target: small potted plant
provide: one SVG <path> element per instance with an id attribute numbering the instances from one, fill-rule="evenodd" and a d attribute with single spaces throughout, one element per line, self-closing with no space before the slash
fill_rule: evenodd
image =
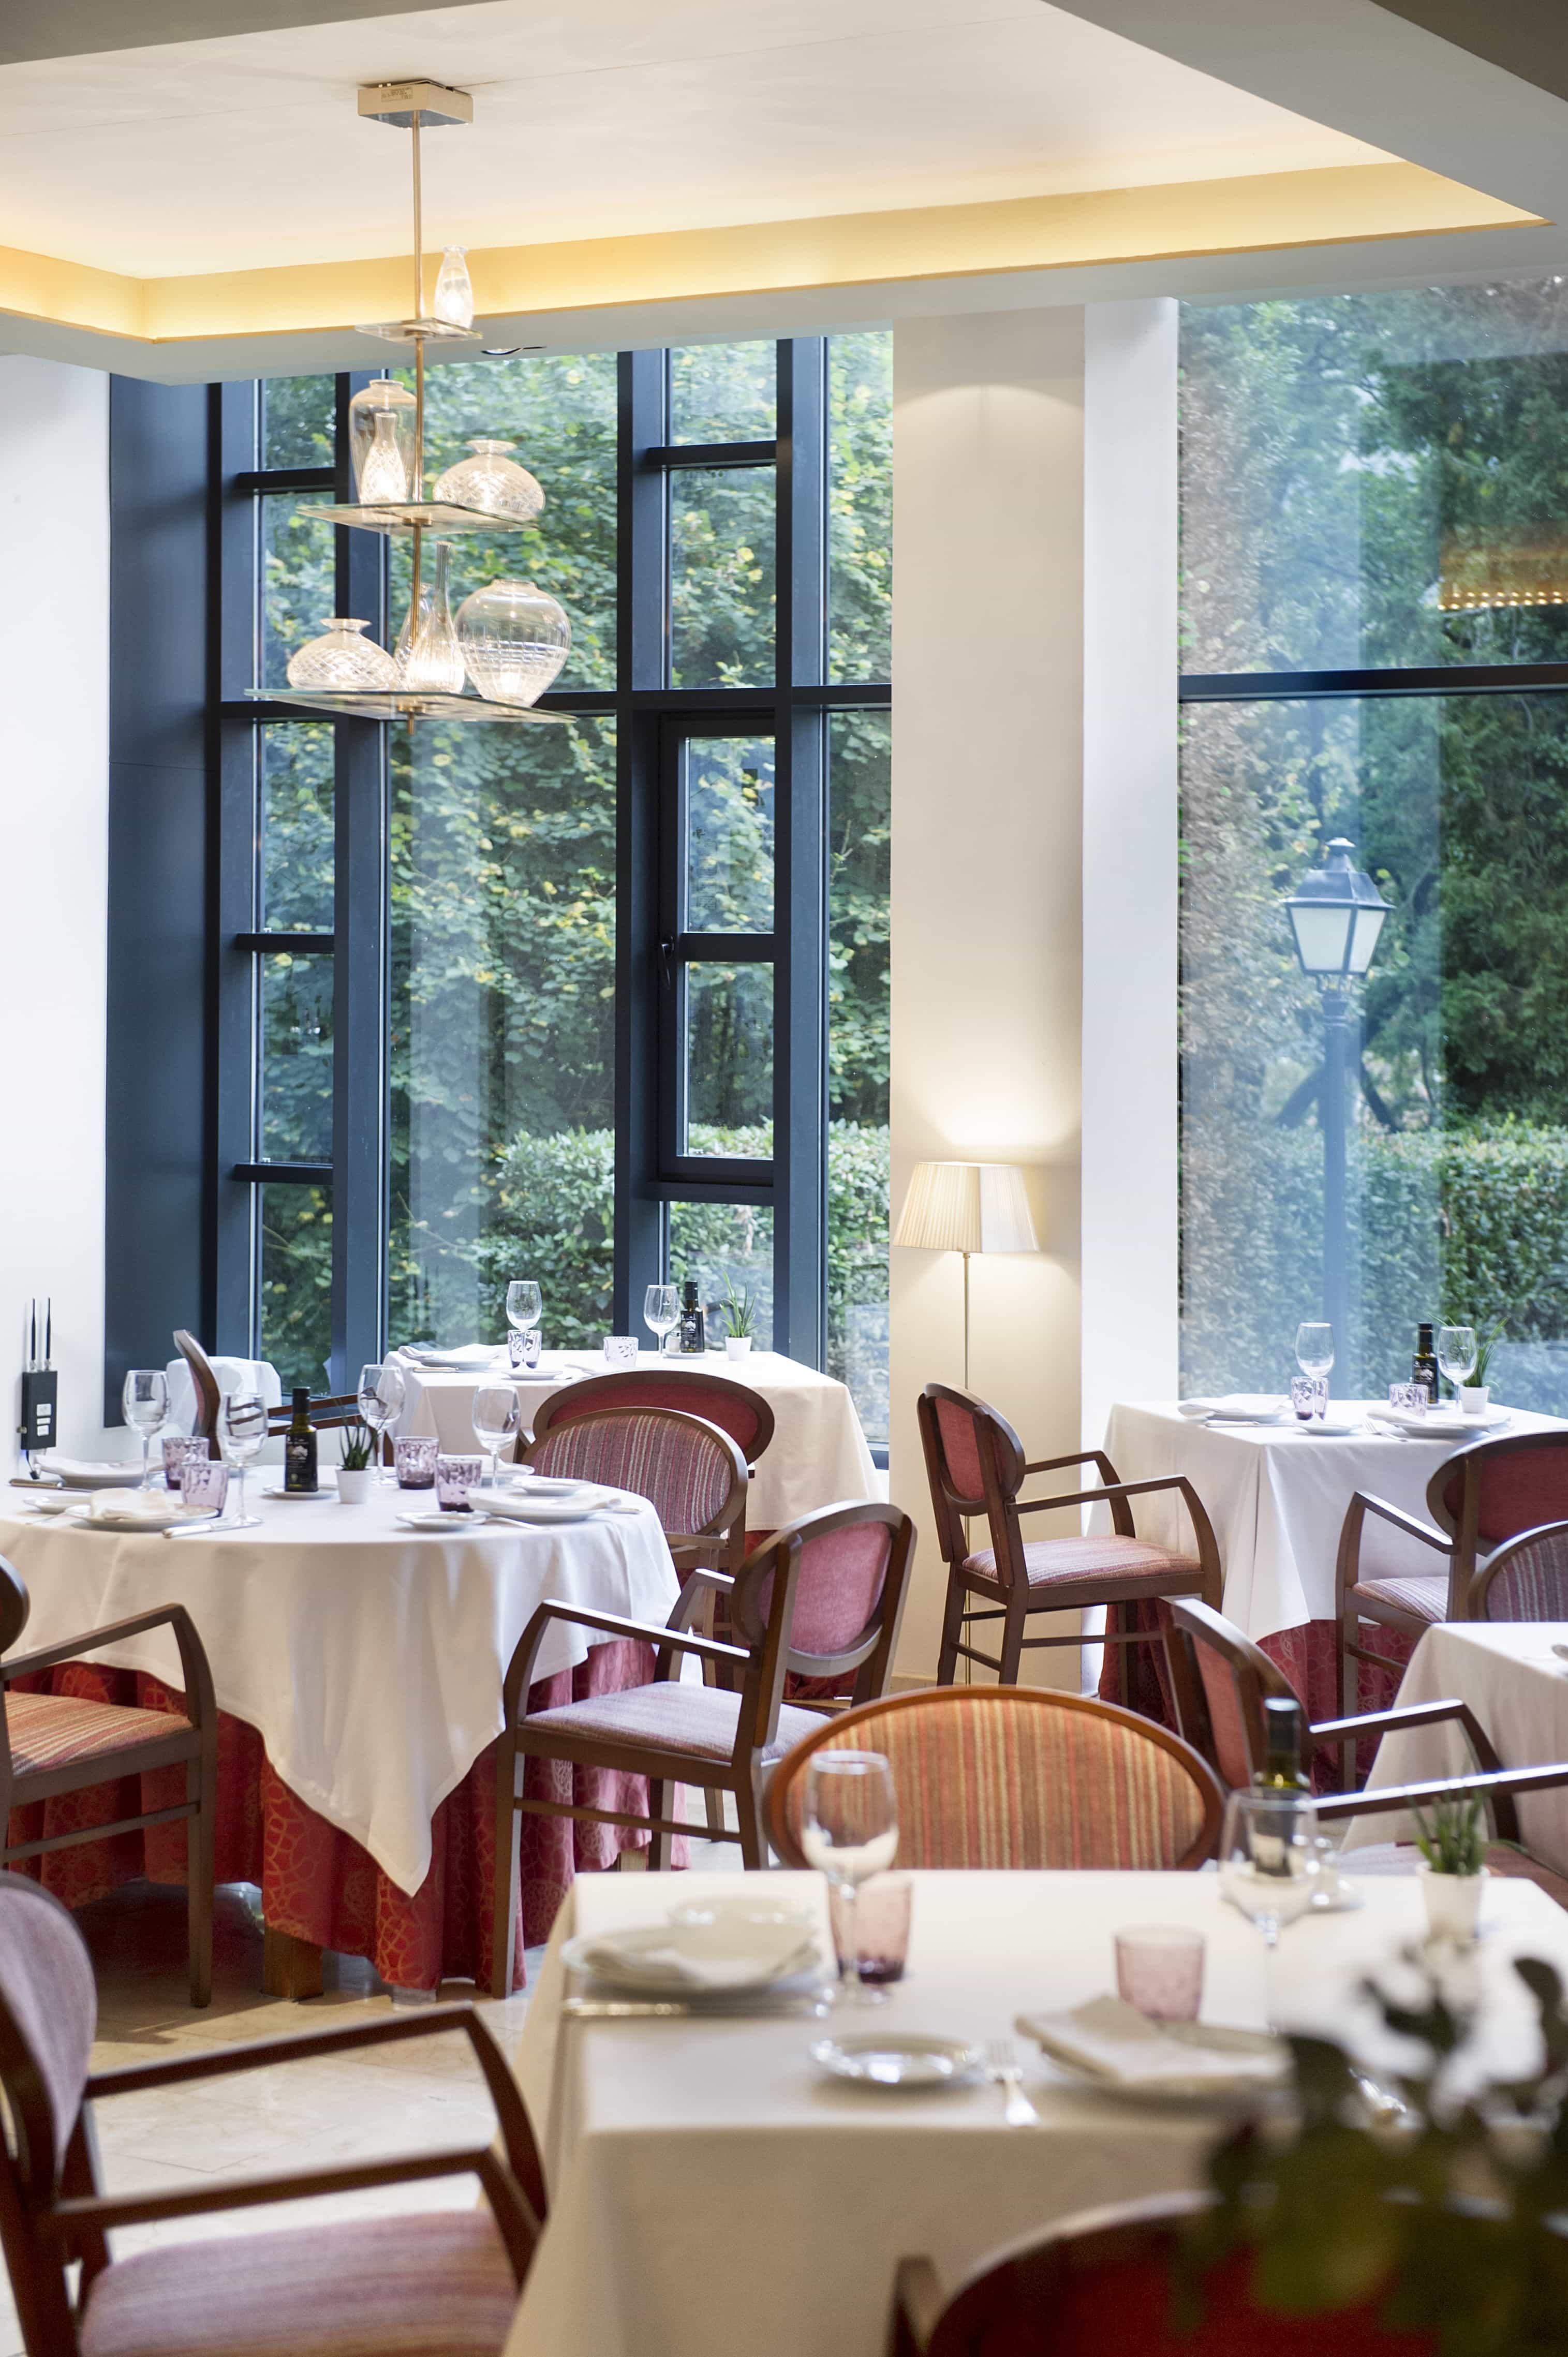
<path id="1" fill-rule="evenodd" d="M 340 1463 L 338 1478 L 338 1494 L 341 1502 L 360 1502 L 371 1495 L 375 1483 L 375 1437 L 364 1421 L 355 1419 L 343 1428 L 340 1445 Z"/>
<path id="2" fill-rule="evenodd" d="M 1484 1862 L 1487 1841 L 1482 1798 L 1475 1797 L 1435 1802 L 1429 1813 L 1416 1810 L 1418 1866 L 1430 1932 L 1434 1938 L 1466 1943 L 1476 1938 L 1487 1869 Z"/>
<path id="3" fill-rule="evenodd" d="M 725 1356 L 732 1361 L 745 1358 L 751 1351 L 753 1338 L 754 1305 L 749 1293 L 743 1288 L 737 1292 L 732 1279 L 726 1277 L 726 1296 L 722 1307 L 728 1323 L 728 1333 L 725 1339 Z"/>
<path id="4" fill-rule="evenodd" d="M 1466 1415 L 1477 1416 L 1484 1415 L 1489 1404 L 1489 1367 L 1493 1351 L 1502 1338 L 1500 1328 L 1494 1328 L 1479 1336 L 1475 1365 L 1468 1381 L 1458 1388 L 1462 1411 Z"/>

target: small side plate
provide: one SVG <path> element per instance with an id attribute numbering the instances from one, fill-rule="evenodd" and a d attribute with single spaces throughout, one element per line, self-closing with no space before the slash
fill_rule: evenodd
<path id="1" fill-rule="evenodd" d="M 968 2083 L 980 2072 L 983 2061 L 981 2049 L 971 2042 L 914 2033 L 881 2034 L 867 2031 L 818 2040 L 809 2049 L 811 2060 L 829 2075 L 875 2088 L 929 2091 Z"/>

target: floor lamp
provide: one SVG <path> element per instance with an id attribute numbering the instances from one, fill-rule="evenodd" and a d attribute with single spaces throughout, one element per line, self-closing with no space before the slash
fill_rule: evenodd
<path id="1" fill-rule="evenodd" d="M 963 1259 L 964 1389 L 970 1385 L 970 1257 L 975 1253 L 1035 1253 L 1039 1248 L 1027 1200 L 1025 1170 L 1020 1166 L 960 1162 L 921 1162 L 912 1174 L 893 1242 L 896 1246 L 961 1253 Z"/>

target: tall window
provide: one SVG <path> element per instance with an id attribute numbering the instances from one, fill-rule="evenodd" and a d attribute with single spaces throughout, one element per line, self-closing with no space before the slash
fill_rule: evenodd
<path id="1" fill-rule="evenodd" d="M 1444 1318 L 1500 1332 L 1494 1374 L 1514 1402 L 1568 1410 L 1568 931 L 1561 916 L 1568 877 L 1568 292 L 1553 282 L 1184 311 L 1182 412 L 1184 658 L 1182 993 L 1183 1380 L 1192 1388 L 1281 1384 L 1298 1318 L 1318 1315 L 1336 1224 L 1325 1217 L 1326 1034 L 1318 989 L 1297 968 L 1278 900 L 1344 836 L 1393 908 L 1352 1015 L 1344 1234 L 1349 1311 L 1335 1388 L 1374 1392 L 1408 1372 L 1418 1318 Z"/>

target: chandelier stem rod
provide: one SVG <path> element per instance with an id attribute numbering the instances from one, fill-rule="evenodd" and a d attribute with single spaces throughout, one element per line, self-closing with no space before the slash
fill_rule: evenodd
<path id="1" fill-rule="evenodd" d="M 423 290 L 423 231 L 422 210 L 421 139 L 420 115 L 416 109 L 411 124 L 413 252 L 413 318 L 424 317 Z"/>

